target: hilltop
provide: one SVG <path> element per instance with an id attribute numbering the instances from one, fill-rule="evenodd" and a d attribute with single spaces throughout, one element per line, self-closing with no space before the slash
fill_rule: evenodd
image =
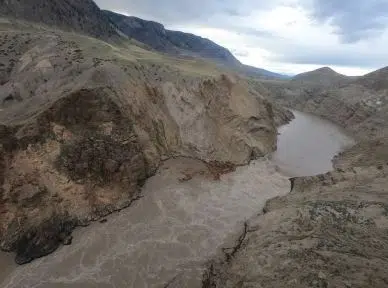
<path id="1" fill-rule="evenodd" d="M 291 81 L 296 84 L 301 85 L 316 85 L 328 87 L 329 86 L 337 86 L 348 82 L 351 78 L 339 73 L 335 71 L 329 67 L 324 67 L 311 71 L 299 74 L 293 77 Z"/>

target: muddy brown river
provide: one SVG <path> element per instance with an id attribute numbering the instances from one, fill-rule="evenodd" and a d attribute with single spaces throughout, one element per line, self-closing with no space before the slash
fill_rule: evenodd
<path id="1" fill-rule="evenodd" d="M 132 207 L 109 217 L 106 223 L 95 223 L 85 228 L 80 228 L 75 231 L 73 245 L 62 247 L 49 256 L 36 260 L 27 265 L 16 267 L 8 254 L 0 254 L 0 287 L 50 288 L 63 287 L 75 288 L 124 287 L 140 288 L 145 287 L 201 287 L 202 270 L 206 261 L 219 252 L 221 247 L 230 247 L 243 226 L 243 222 L 260 212 L 266 201 L 271 198 L 287 194 L 290 188 L 288 176 L 311 175 L 331 170 L 331 159 L 343 147 L 351 144 L 352 140 L 333 124 L 310 115 L 296 112 L 296 119 L 289 125 L 282 127 L 278 145 L 279 149 L 273 156 L 273 160 L 261 159 L 253 162 L 248 166 L 238 168 L 235 172 L 222 176 L 220 181 L 216 181 L 202 172 L 207 169 L 202 162 L 180 158 L 165 162 L 156 175 L 147 181 L 142 191 L 144 197 L 134 203 Z M 186 182 L 178 181 L 187 173 L 195 176 Z"/>
<path id="2" fill-rule="evenodd" d="M 273 157 L 274 162 L 278 165 L 282 173 L 288 176 L 294 177 L 301 176 L 311 176 L 328 172 L 333 169 L 332 160 L 335 155 L 347 147 L 354 145 L 355 141 L 342 129 L 331 122 L 310 114 L 294 111 L 295 118 L 292 122 L 284 126 L 279 129 L 278 148 Z"/>

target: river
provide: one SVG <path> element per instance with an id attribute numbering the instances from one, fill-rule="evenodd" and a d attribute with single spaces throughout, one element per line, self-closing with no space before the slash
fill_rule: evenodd
<path id="1" fill-rule="evenodd" d="M 235 235 L 243 226 L 243 222 L 258 213 L 268 199 L 287 194 L 290 188 L 288 176 L 308 175 L 325 172 L 331 169 L 331 159 L 343 147 L 351 144 L 352 140 L 333 124 L 313 116 L 295 111 L 296 119 L 280 129 L 278 150 L 273 156 L 273 160 L 260 159 L 227 175 L 223 175 L 217 182 L 206 174 L 206 168 L 202 162 L 189 159 L 175 159 L 165 162 L 156 175 L 148 180 L 142 190 L 144 197 L 134 203 L 132 207 L 110 216 L 107 223 L 95 223 L 85 228 L 80 228 L 75 231 L 73 245 L 62 247 L 49 256 L 36 260 L 27 265 L 16 267 L 12 264 L 8 264 L 9 270 L 0 271 L 0 287 L 7 288 L 16 287 L 20 288 L 25 287 L 53 288 L 60 287 L 78 288 L 121 287 L 201 287 L 202 268 L 207 260 L 216 254 L 219 248 L 232 245 Z M 1 255 L 0 260 L 2 266 L 10 262 L 9 255 Z M 189 173 L 193 178 L 185 182 L 178 180 Z M 279 168 L 283 174 L 278 173 Z"/>
<path id="2" fill-rule="evenodd" d="M 347 147 L 354 145 L 355 141 L 342 129 L 331 122 L 310 114 L 296 111 L 293 111 L 295 118 L 292 122 L 284 126 L 279 129 L 278 145 L 277 150 L 273 155 L 273 160 L 279 167 L 281 172 L 286 175 L 292 177 L 307 176 L 311 176 L 328 172 L 333 169 L 332 160 L 335 155 Z"/>

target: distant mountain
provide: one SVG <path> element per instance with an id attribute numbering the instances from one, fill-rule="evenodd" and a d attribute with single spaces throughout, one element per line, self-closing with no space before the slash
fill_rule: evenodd
<path id="1" fill-rule="evenodd" d="M 243 65 L 230 51 L 208 39 L 193 34 L 176 31 L 168 30 L 161 24 L 153 21 L 144 20 L 136 17 L 122 15 L 109 11 L 103 11 L 115 26 L 127 36 L 145 44 L 158 51 L 175 55 L 190 56 L 199 57 L 212 60 L 218 63 L 235 69 L 240 72 L 253 77 L 278 78 L 289 78 L 289 77 L 269 71 L 251 66 Z"/>
<path id="2" fill-rule="evenodd" d="M 258 77 L 262 77 L 264 76 L 269 78 L 282 79 L 289 79 L 292 77 L 284 74 L 281 74 L 269 71 L 264 69 L 251 66 L 242 64 L 242 68 L 245 73 L 253 77 L 258 76 Z"/>
<path id="3" fill-rule="evenodd" d="M 118 33 L 108 18 L 92 0 L 0 0 L 0 15 L 16 18 L 58 27 L 63 30 L 72 31 L 107 40 L 114 36 L 118 36 Z"/>
<path id="4" fill-rule="evenodd" d="M 162 24 L 152 21 L 148 21 L 135 17 L 129 17 L 109 11 L 103 11 L 106 16 L 126 35 L 129 37 L 146 44 L 155 50 L 171 54 L 175 54 L 191 56 L 199 56 L 205 58 L 210 58 L 229 65 L 238 65 L 239 61 L 235 58 L 231 52 L 219 45 L 207 39 L 192 34 L 176 31 L 166 30 Z"/>
<path id="5" fill-rule="evenodd" d="M 297 84 L 309 84 L 323 86 L 336 86 L 348 83 L 352 78 L 339 73 L 335 71 L 329 67 L 323 67 L 316 70 L 299 74 L 293 77 L 291 81 Z"/>
<path id="6" fill-rule="evenodd" d="M 211 60 L 217 63 L 233 69 L 248 76 L 264 78 L 284 78 L 285 76 L 262 69 L 244 65 L 227 49 L 215 43 L 210 40 L 193 34 L 176 31 L 166 30 L 162 24 L 152 21 L 148 21 L 135 17 L 130 17 L 108 11 L 101 10 L 92 0 L 0 0 L 0 15 L 58 27 L 63 30 L 72 31 L 108 41 L 124 36 L 134 39 L 157 51 L 174 55 L 193 57 L 198 57 Z"/>

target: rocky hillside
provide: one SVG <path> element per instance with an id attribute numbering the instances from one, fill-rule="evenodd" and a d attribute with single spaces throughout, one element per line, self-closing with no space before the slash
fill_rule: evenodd
<path id="1" fill-rule="evenodd" d="M 356 82 L 357 83 L 367 88 L 372 89 L 376 91 L 380 91 L 387 90 L 388 88 L 388 80 L 387 82 L 388 76 L 388 66 L 383 68 L 358 78 Z"/>
<path id="2" fill-rule="evenodd" d="M 149 46 L 158 51 L 176 55 L 197 56 L 213 59 L 221 63 L 224 63 L 230 65 L 237 65 L 239 62 L 228 50 L 207 39 L 192 34 L 169 30 L 165 29 L 163 25 L 159 23 L 151 21 L 147 21 L 136 17 L 130 17 L 108 11 L 104 11 L 104 14 L 125 34 L 130 37 L 148 45 Z"/>
<path id="3" fill-rule="evenodd" d="M 260 93 L 260 88 L 253 88 L 242 78 L 225 72 L 206 62 L 171 58 L 125 43 L 121 46 L 114 46 L 98 40 L 70 33 L 43 31 L 22 23 L 3 21 L 0 34 L 0 49 L 6 51 L 0 59 L 2 68 L 0 92 L 1 123 L 0 176 L 0 249 L 7 251 L 16 251 L 18 263 L 25 263 L 55 250 L 60 243 L 71 243 L 71 230 L 131 204 L 145 180 L 154 173 L 162 161 L 171 157 L 182 156 L 199 159 L 214 167 L 230 167 L 247 163 L 252 159 L 265 155 L 276 148 L 275 113 L 283 113 L 281 109 L 272 110 L 272 106 Z"/>
<path id="4" fill-rule="evenodd" d="M 57 27 L 63 30 L 76 32 L 98 38 L 110 42 L 123 41 L 123 38 L 129 37 L 138 41 L 157 51 L 170 54 L 175 56 L 190 57 L 197 57 L 209 59 L 219 64 L 224 65 L 241 73 L 252 77 L 271 78 L 285 78 L 285 76 L 262 69 L 244 65 L 237 60 L 230 51 L 206 38 L 187 33 L 167 30 L 162 24 L 151 21 L 147 21 L 136 17 L 129 17 L 108 11 L 103 11 L 91 0 L 79 1 L 81 0 L 55 0 L 51 1 L 45 0 L 37 0 L 33 1 L 21 0 L 16 1 L 6 0 L 0 0 L 0 16 L 22 20 L 21 19 L 53 27 Z"/>
<path id="5" fill-rule="evenodd" d="M 322 86 L 327 87 L 339 86 L 347 83 L 352 79 L 335 71 L 329 67 L 323 67 L 316 70 L 296 75 L 291 80 L 292 83 L 298 85 Z"/>
<path id="6" fill-rule="evenodd" d="M 388 107 L 387 80 L 387 68 L 376 71 L 362 77 L 352 78 L 343 78 L 343 76 L 334 74 L 326 69 L 326 72 L 335 77 L 331 77 L 324 78 L 325 85 L 321 85 L 320 78 L 315 78 L 317 70 L 306 74 L 291 81 L 268 81 L 263 83 L 271 92 L 270 96 L 277 102 L 294 109 L 313 113 L 324 117 L 333 121 L 347 129 L 360 138 L 379 137 L 384 137 L 388 136 L 388 129 L 386 124 Z"/>
<path id="7" fill-rule="evenodd" d="M 107 40 L 118 35 L 114 26 L 96 4 L 91 0 L 9 0 L 0 0 L 0 16 L 13 17 L 17 19 L 24 19 L 28 21 L 45 24 L 49 26 L 55 26 L 65 30 L 72 31 Z"/>

